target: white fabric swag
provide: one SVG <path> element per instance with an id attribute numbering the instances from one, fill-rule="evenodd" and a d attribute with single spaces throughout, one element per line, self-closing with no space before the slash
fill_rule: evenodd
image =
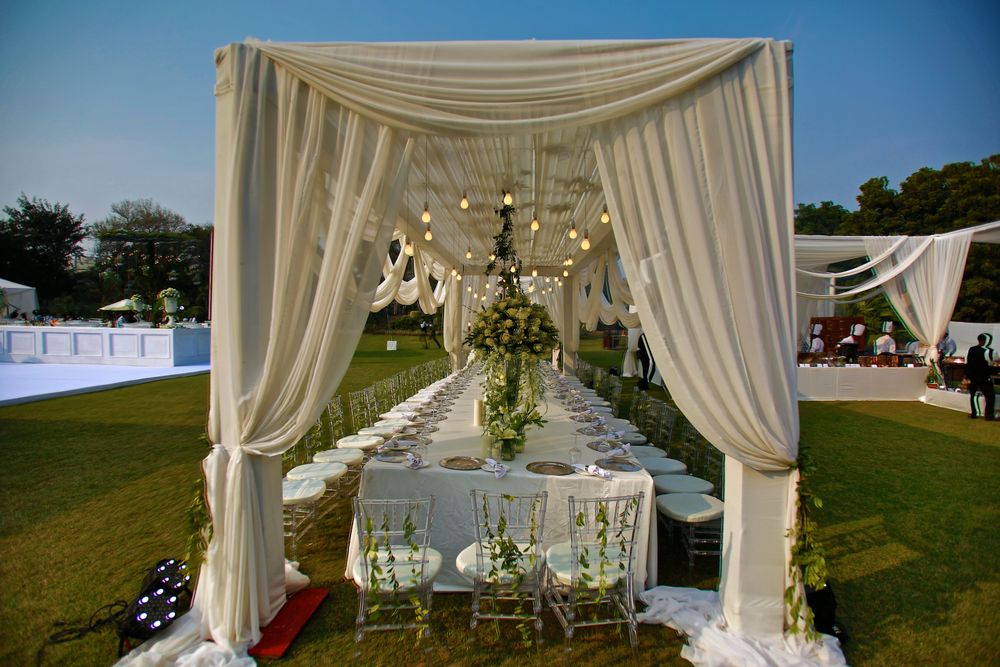
<path id="1" fill-rule="evenodd" d="M 412 147 L 397 131 L 337 106 L 253 49 L 236 47 L 224 52 L 232 79 L 220 82 L 219 129 L 231 128 L 232 135 L 220 137 L 221 158 L 216 200 L 215 291 L 209 436 L 216 446 L 206 463 L 208 490 L 215 531 L 206 568 L 202 572 L 195 610 L 203 614 L 206 634 L 222 647 L 239 652 L 259 639 L 260 632 L 285 601 L 280 472 L 262 475 L 249 455 L 279 455 L 306 433 L 341 380 L 363 328 L 377 283 L 378 265 L 387 246 L 406 181 L 406 168 Z"/>
<path id="2" fill-rule="evenodd" d="M 213 366 L 209 434 L 217 446 L 205 462 L 215 531 L 192 618 L 204 618 L 203 635 L 240 655 L 279 608 L 284 598 L 279 455 L 305 433 L 340 382 L 374 298 L 385 256 L 394 226 L 406 229 L 398 214 L 418 133 L 490 136 L 586 130 L 601 178 L 625 272 L 652 348 L 678 404 L 697 429 L 730 457 L 727 467 L 726 563 L 722 582 L 725 615 L 733 626 L 781 633 L 789 501 L 798 436 L 794 349 L 794 269 L 792 265 L 790 86 L 787 44 L 760 39 L 623 42 L 288 45 L 253 42 L 218 52 L 216 239 L 213 298 Z M 573 274 L 564 281 L 562 325 L 568 367 L 578 343 L 578 279 Z M 459 318 L 444 295 L 446 340 L 457 340 Z M 740 512 L 738 494 L 765 489 L 759 508 Z M 186 626 L 141 650 L 175 649 Z M 458 305 L 457 280 L 443 281 Z M 462 298 L 462 324 L 472 304 Z"/>

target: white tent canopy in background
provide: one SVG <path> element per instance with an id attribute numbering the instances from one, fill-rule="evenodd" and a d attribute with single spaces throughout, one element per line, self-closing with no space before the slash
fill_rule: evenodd
<path id="1" fill-rule="evenodd" d="M 205 465 L 215 530 L 193 610 L 163 638 L 144 649 L 170 657 L 199 637 L 213 637 L 217 647 L 241 654 L 284 602 L 279 456 L 311 426 L 347 368 L 382 274 L 392 277 L 397 268 L 384 262 L 394 230 L 415 239 L 423 235 L 418 216 L 426 200 L 433 215 L 434 239 L 427 245 L 443 270 L 461 266 L 466 277 L 480 272 L 494 232 L 492 207 L 502 189 L 512 189 L 522 217 L 537 211 L 542 227 L 537 233 L 518 223 L 516 244 L 526 265 L 556 276 L 565 258 L 582 252 L 563 234 L 571 219 L 588 230 L 596 253 L 617 244 L 628 289 L 677 404 L 698 430 L 727 454 L 727 511 L 722 601 L 730 630 L 773 636 L 782 633 L 791 520 L 798 435 L 794 350 L 794 315 L 789 44 L 763 39 L 727 40 L 353 44 L 275 44 L 252 41 L 217 51 L 217 156 L 213 314 L 213 365 L 209 435 L 216 444 Z M 576 348 L 582 279 L 572 270 L 562 285 L 562 330 L 567 353 Z M 427 308 L 440 304 L 417 277 L 416 298 Z M 466 315 L 445 313 L 445 339 L 452 335 Z M 456 203 L 464 191 L 473 203 L 462 218 Z M 597 221 L 605 204 L 612 224 Z M 442 290 L 464 283 L 447 276 Z M 467 249 L 478 259 L 462 261 Z"/>
<path id="2" fill-rule="evenodd" d="M 35 288 L 20 284 L 0 278 L 0 296 L 2 300 L 0 304 L 0 314 L 7 316 L 16 310 L 30 316 L 39 306 Z"/>

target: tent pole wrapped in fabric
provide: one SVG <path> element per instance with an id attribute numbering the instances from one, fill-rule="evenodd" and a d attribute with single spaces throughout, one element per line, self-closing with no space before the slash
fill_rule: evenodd
<path id="1" fill-rule="evenodd" d="M 549 171 L 535 176 L 536 203 L 554 183 L 584 183 L 572 192 L 576 203 L 538 210 L 567 223 L 573 215 L 596 221 L 605 199 L 613 224 L 590 227 L 594 248 L 605 248 L 613 228 L 628 285 L 656 359 L 671 369 L 665 378 L 679 406 L 700 432 L 729 456 L 722 603 L 729 627 L 753 635 L 781 636 L 785 621 L 784 605 L 798 437 L 794 349 L 795 289 L 792 238 L 790 44 L 764 39 L 714 40 L 343 44 L 276 44 L 253 41 L 217 51 L 217 154 L 210 438 L 216 445 L 205 463 L 215 532 L 192 614 L 201 627 L 188 623 L 146 649 L 174 659 L 183 639 L 213 638 L 216 648 L 238 660 L 284 602 L 279 455 L 307 431 L 344 375 L 383 273 L 396 274 L 384 261 L 394 227 L 414 235 L 403 199 L 414 169 L 436 216 L 471 182 L 482 192 L 478 220 L 438 225 L 415 286 L 423 309 L 445 304 L 446 342 L 456 338 L 458 281 L 442 280 L 438 296 L 428 296 L 432 257 L 442 266 L 461 266 L 460 253 L 493 234 L 486 195 L 516 180 L 515 159 Z M 567 254 L 581 253 L 548 218 L 539 233 L 518 240 L 527 261 L 553 270 Z M 578 344 L 580 279 L 574 270 L 561 282 L 564 364 L 571 373 Z M 587 187 L 587 174 L 600 174 L 600 187 Z"/>

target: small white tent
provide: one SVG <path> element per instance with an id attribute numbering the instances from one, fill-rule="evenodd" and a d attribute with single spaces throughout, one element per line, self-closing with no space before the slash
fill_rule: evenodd
<path id="1" fill-rule="evenodd" d="M 39 307 L 35 288 L 20 284 L 0 278 L 0 314 L 7 317 L 16 310 L 30 314 Z"/>

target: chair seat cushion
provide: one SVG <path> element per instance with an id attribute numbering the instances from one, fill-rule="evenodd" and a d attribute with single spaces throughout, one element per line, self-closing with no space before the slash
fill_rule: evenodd
<path id="1" fill-rule="evenodd" d="M 639 445 L 631 447 L 632 453 L 638 458 L 666 458 L 668 453 L 664 450 L 654 446 L 648 445 Z"/>
<path id="2" fill-rule="evenodd" d="M 282 482 L 283 506 L 293 506 L 313 503 L 323 496 L 326 491 L 326 486 L 323 481 L 315 479 L 303 479 L 291 480 L 287 479 Z"/>
<path id="3" fill-rule="evenodd" d="M 405 427 L 380 426 L 372 426 L 359 429 L 357 434 L 360 436 L 373 436 L 382 438 L 384 440 L 391 438 Z"/>
<path id="4" fill-rule="evenodd" d="M 586 573 L 592 578 L 586 582 L 581 575 L 580 582 L 573 582 L 573 556 L 570 542 L 562 542 L 551 546 L 546 552 L 546 566 L 561 585 L 578 585 L 593 589 L 599 588 L 600 563 L 599 546 L 589 544 L 588 564 L 587 568 L 579 567 L 579 573 Z M 613 586 L 626 575 L 628 568 L 627 554 L 623 554 L 621 548 L 609 536 L 609 543 L 606 548 L 605 562 L 605 584 L 609 587 Z M 619 566 L 620 563 L 626 567 L 624 569 Z"/>
<path id="5" fill-rule="evenodd" d="M 653 477 L 654 486 L 657 494 L 682 493 L 693 493 L 710 495 L 714 490 L 714 485 L 707 480 L 690 475 L 682 474 L 661 474 Z"/>
<path id="6" fill-rule="evenodd" d="M 393 546 L 391 550 L 396 559 L 393 567 L 400 591 L 410 590 L 421 585 L 420 577 L 421 565 L 419 560 L 412 560 L 409 548 L 405 546 Z M 425 553 L 426 563 L 424 570 L 425 577 L 424 582 L 430 582 L 434 580 L 440 571 L 442 560 L 441 552 L 427 546 Z M 380 583 L 380 590 L 386 592 L 392 589 L 390 570 L 387 564 L 388 551 L 382 547 L 377 554 L 382 573 L 376 576 Z M 363 551 L 355 561 L 352 570 L 352 576 L 356 584 L 363 590 L 368 590 L 371 582 L 365 579 L 365 566 L 362 561 Z M 416 571 L 416 581 L 413 575 L 414 567 Z"/>
<path id="7" fill-rule="evenodd" d="M 637 455 L 638 462 L 651 476 L 670 475 L 683 475 L 687 473 L 687 468 L 685 464 L 678 460 L 665 457 L 646 457 L 642 455 Z"/>
<path id="8" fill-rule="evenodd" d="M 361 464 L 364 460 L 364 455 L 359 449 L 331 449 L 318 452 L 313 456 L 313 463 L 341 463 L 348 466 L 357 465 Z"/>
<path id="9" fill-rule="evenodd" d="M 456 570 L 471 583 L 475 582 L 477 566 L 477 546 L 474 542 L 461 551 L 456 558 Z M 494 563 L 489 554 L 489 548 L 487 545 L 484 550 L 484 565 L 486 569 L 482 576 L 490 583 L 496 583 L 507 584 L 511 583 L 512 576 L 509 572 L 505 572 L 499 561 L 495 563 L 499 576 L 489 577 L 489 573 L 493 568 Z M 525 544 L 517 544 L 518 548 L 522 550 L 522 555 L 517 558 L 519 567 L 525 572 L 525 582 L 531 578 L 532 566 L 530 560 L 531 549 Z M 542 554 L 540 561 L 536 562 L 539 572 L 544 564 L 544 554 Z"/>
<path id="10" fill-rule="evenodd" d="M 642 433 L 631 431 L 623 434 L 618 440 L 625 443 L 635 446 L 636 445 L 643 445 L 649 441 Z"/>
<path id="11" fill-rule="evenodd" d="M 378 436 L 362 435 L 353 435 L 342 438 L 337 441 L 337 448 L 344 448 L 360 449 L 364 450 L 373 449 L 384 443 L 384 439 Z"/>
<path id="12" fill-rule="evenodd" d="M 687 523 L 697 523 L 709 521 L 720 518 L 724 512 L 724 502 L 707 494 L 690 493 L 669 493 L 656 496 L 656 504 L 658 511 L 674 520 Z"/>
<path id="13" fill-rule="evenodd" d="M 340 478 L 347 472 L 347 465 L 337 462 L 329 463 L 308 463 L 297 466 L 288 471 L 286 478 L 290 480 L 297 480 L 312 479 L 319 480 L 323 482 L 330 482 Z"/>

